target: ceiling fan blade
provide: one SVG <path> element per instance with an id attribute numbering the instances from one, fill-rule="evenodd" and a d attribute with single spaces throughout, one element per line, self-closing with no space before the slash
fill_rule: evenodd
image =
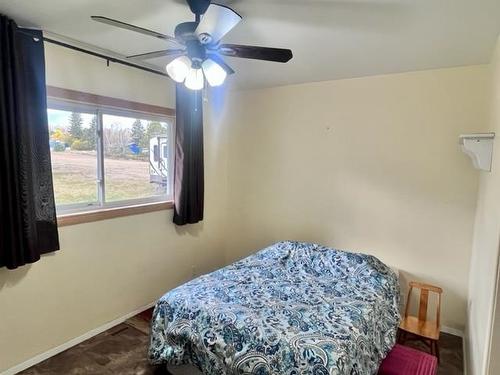
<path id="1" fill-rule="evenodd" d="M 285 63 L 289 61 L 293 56 L 291 49 L 272 48 L 268 47 L 252 46 L 244 45 L 226 44 L 222 44 L 219 49 L 218 52 L 223 55 L 234 57 L 263 60 Z"/>
<path id="2" fill-rule="evenodd" d="M 219 56 L 215 54 L 209 54 L 211 53 L 207 54 L 207 57 L 211 59 L 218 64 L 225 70 L 228 75 L 233 74 L 236 72 Z"/>
<path id="3" fill-rule="evenodd" d="M 91 16 L 91 19 L 98 22 L 113 26 L 127 30 L 137 32 L 139 33 L 175 43 L 179 45 L 182 45 L 178 40 L 173 37 L 166 35 L 147 29 L 130 24 L 103 16 Z"/>
<path id="4" fill-rule="evenodd" d="M 168 50 L 164 50 L 132 55 L 126 57 L 128 58 L 149 59 L 166 56 L 170 56 L 181 55 L 185 53 L 187 51 L 184 49 L 166 49 Z"/>
<path id="5" fill-rule="evenodd" d="M 203 16 L 195 31 L 201 43 L 206 44 L 214 44 L 221 40 L 223 36 L 227 34 L 232 29 L 241 21 L 242 17 L 229 7 L 217 4 L 211 4 Z"/>

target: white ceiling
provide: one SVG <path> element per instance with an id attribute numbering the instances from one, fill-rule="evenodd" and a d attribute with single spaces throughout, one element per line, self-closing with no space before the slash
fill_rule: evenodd
<path id="1" fill-rule="evenodd" d="M 262 87 L 417 70 L 484 63 L 489 62 L 495 41 L 500 31 L 500 0 L 227 0 L 222 2 L 228 4 L 243 16 L 243 20 L 223 41 L 235 43 L 291 48 L 295 57 L 286 64 L 227 58 L 227 62 L 237 71 L 231 78 L 229 83 L 244 88 Z M 103 15 L 172 35 L 176 24 L 193 18 L 184 0 L 0 0 L 0 12 L 12 17 L 21 25 L 36 26 L 48 31 L 125 55 L 163 49 L 166 45 L 158 40 L 91 21 L 90 15 Z M 167 59 L 149 60 L 163 69 Z"/>

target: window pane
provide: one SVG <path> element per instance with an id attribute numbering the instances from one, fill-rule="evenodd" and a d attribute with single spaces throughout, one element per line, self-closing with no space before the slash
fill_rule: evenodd
<path id="1" fill-rule="evenodd" d="M 79 112 L 74 112 L 52 109 L 48 109 L 48 117 L 52 168 L 56 205 L 62 205 L 84 203 L 95 203 L 97 199 L 97 167 L 96 144 L 97 139 L 96 132 L 97 123 L 95 114 Z"/>
<path id="2" fill-rule="evenodd" d="M 164 122 L 152 121 L 127 117 L 103 114 L 103 134 L 104 148 L 105 192 L 106 202 L 143 198 L 167 194 L 168 178 L 168 153 L 159 154 L 162 147 L 168 147 L 168 124 Z"/>

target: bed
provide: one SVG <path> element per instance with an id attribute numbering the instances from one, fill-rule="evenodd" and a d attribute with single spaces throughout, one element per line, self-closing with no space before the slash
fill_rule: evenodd
<path id="1" fill-rule="evenodd" d="M 156 304 L 152 318 L 149 357 L 151 363 L 174 365 L 192 364 L 207 375 L 226 374 L 293 375 L 376 374 L 382 360 L 394 345 L 399 321 L 399 285 L 396 274 L 374 256 L 340 251 L 313 244 L 287 241 L 275 244 L 231 265 L 193 280 L 165 294 Z"/>

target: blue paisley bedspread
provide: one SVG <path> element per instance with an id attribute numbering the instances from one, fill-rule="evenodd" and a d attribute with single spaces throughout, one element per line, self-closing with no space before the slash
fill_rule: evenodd
<path id="1" fill-rule="evenodd" d="M 153 364 L 192 364 L 208 375 L 227 374 L 291 375 L 376 374 L 381 361 L 394 345 L 399 319 L 399 285 L 395 273 L 375 257 L 331 249 L 314 244 L 287 241 L 278 243 L 240 261 L 214 272 L 197 278 L 167 293 L 158 302 L 153 313 L 149 358 Z"/>

